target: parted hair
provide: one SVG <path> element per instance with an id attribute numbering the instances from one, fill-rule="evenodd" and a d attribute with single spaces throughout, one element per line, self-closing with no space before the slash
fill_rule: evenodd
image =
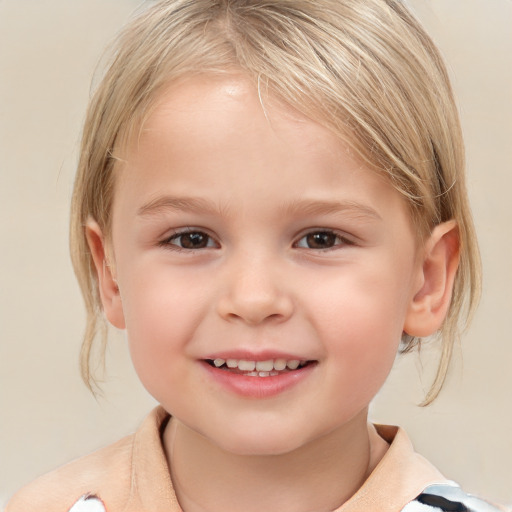
<path id="1" fill-rule="evenodd" d="M 457 222 L 461 248 L 460 261 L 448 314 L 439 333 L 442 348 L 436 377 L 423 403 L 428 404 L 437 396 L 444 382 L 455 343 L 468 323 L 478 300 L 480 288 L 480 259 L 466 190 L 464 148 L 458 113 L 446 68 L 437 47 L 400 0 L 163 0 L 152 3 L 134 17 L 119 35 L 104 74 L 91 100 L 85 122 L 71 211 L 71 250 L 74 267 L 85 300 L 87 321 L 81 354 L 82 377 L 92 390 L 96 384 L 92 363 L 103 358 L 107 330 L 99 296 L 97 276 L 85 235 L 85 224 L 94 218 L 108 239 L 111 227 L 111 218 L 116 176 L 116 154 L 141 127 L 162 89 L 185 75 L 242 72 L 257 86 L 262 100 L 269 95 L 289 105 L 309 118 L 322 124 L 346 142 L 367 166 L 386 176 L 407 202 L 419 239 L 424 241 L 436 225 L 450 219 Z M 401 350 L 409 351 L 421 341 L 404 333 Z"/>

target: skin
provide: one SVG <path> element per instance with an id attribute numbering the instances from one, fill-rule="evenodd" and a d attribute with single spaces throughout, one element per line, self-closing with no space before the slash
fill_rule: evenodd
<path id="1" fill-rule="evenodd" d="M 361 165 L 342 142 L 323 127 L 270 100 L 263 109 L 256 90 L 243 75 L 192 77 L 172 85 L 162 94 L 138 137 L 119 155 L 111 237 L 107 241 L 95 221 L 88 222 L 87 234 L 97 269 L 104 311 L 112 324 L 126 330 L 134 366 L 144 386 L 174 417 L 162 436 L 178 498 L 185 512 L 232 510 L 328 511 L 344 503 L 359 487 L 384 454 L 388 445 L 367 426 L 368 406 L 390 372 L 403 331 L 416 336 L 430 334 L 440 327 L 446 313 L 458 259 L 458 241 L 455 223 L 438 225 L 424 246 L 418 244 L 405 202 L 385 179 Z M 222 385 L 205 369 L 204 360 L 214 354 L 240 350 L 253 355 L 278 351 L 314 363 L 307 375 L 279 394 L 262 398 L 243 396 Z M 203 242 L 194 247 L 189 231 L 197 234 Z"/>

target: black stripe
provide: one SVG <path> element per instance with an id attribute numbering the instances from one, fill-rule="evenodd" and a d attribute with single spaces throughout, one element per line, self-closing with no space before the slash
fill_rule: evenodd
<path id="1" fill-rule="evenodd" d="M 437 495 L 427 494 L 423 493 L 416 500 L 421 503 L 427 505 L 441 509 L 444 512 L 471 512 L 463 503 L 458 502 L 454 502 L 442 497 Z"/>

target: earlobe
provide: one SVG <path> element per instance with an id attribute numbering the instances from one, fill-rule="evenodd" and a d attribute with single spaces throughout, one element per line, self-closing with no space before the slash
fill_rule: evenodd
<path id="1" fill-rule="evenodd" d="M 111 324 L 120 329 L 125 329 L 125 324 L 123 310 L 119 288 L 114 273 L 106 245 L 106 242 L 101 229 L 95 220 L 89 220 L 86 225 L 86 236 L 93 260 L 96 272 L 99 292 L 103 308 L 106 316 Z"/>
<path id="2" fill-rule="evenodd" d="M 450 306 L 454 282 L 459 262 L 460 252 L 460 241 L 457 223 L 453 221 L 448 221 L 436 226 L 433 230 L 425 245 L 421 264 L 419 268 L 419 289 L 414 292 L 405 321 L 404 332 L 415 337 L 425 337 L 431 335 L 440 329 Z"/>

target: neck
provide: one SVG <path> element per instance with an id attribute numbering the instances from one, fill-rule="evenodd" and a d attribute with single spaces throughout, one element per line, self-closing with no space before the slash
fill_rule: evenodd
<path id="1" fill-rule="evenodd" d="M 174 418 L 164 431 L 164 444 L 178 501 L 185 512 L 215 512 L 237 510 L 252 512 L 263 510 L 277 510 L 285 512 L 333 511 L 344 503 L 356 492 L 385 453 L 387 445 L 379 436 L 370 436 L 366 423 L 366 410 L 348 424 L 290 453 L 264 456 L 238 455 L 225 451 Z"/>

